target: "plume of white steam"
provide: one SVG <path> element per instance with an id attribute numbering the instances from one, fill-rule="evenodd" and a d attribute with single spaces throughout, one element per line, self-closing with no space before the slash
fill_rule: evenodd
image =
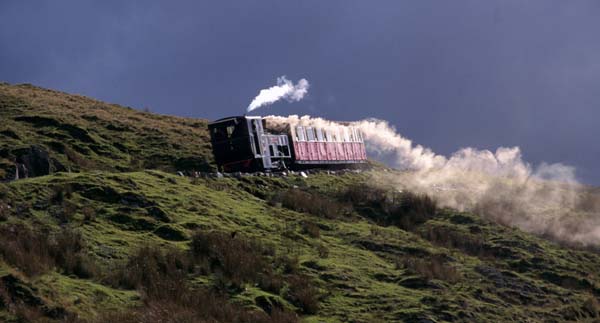
<path id="1" fill-rule="evenodd" d="M 587 245 L 600 245 L 600 197 L 576 181 L 574 168 L 561 164 L 543 164 L 534 167 L 522 159 L 521 150 L 517 147 L 507 148 L 501 147 L 494 151 L 463 148 L 448 157 L 437 155 L 429 149 L 416 145 L 396 132 L 386 121 L 371 119 L 350 123 L 362 131 L 369 156 L 384 162 L 397 169 L 410 171 L 398 172 L 372 173 L 372 180 L 375 185 L 393 186 L 397 189 L 425 193 L 433 197 L 443 206 L 472 211 L 500 223 L 518 227 L 529 232 L 551 236 L 562 241 Z M 338 125 L 334 122 L 318 118 L 291 116 L 287 117 L 269 116 L 270 122 L 309 125 L 325 128 Z"/>
<path id="2" fill-rule="evenodd" d="M 250 112 L 260 107 L 274 103 L 279 100 L 284 99 L 289 102 L 300 101 L 308 93 L 309 83 L 305 78 L 300 79 L 296 85 L 295 85 L 284 76 L 282 76 L 277 78 L 277 85 L 273 86 L 269 88 L 260 90 L 259 94 L 252 101 L 247 108 L 247 112 Z"/>

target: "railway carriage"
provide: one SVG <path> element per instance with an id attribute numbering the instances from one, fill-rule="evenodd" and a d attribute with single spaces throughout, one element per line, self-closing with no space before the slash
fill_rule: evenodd
<path id="1" fill-rule="evenodd" d="M 208 124 L 214 156 L 219 169 L 226 172 L 243 171 L 265 171 L 290 168 L 297 169 L 316 167 L 322 167 L 343 166 L 366 163 L 367 159 L 363 137 L 360 130 L 348 124 L 341 124 L 334 126 L 320 127 L 309 124 L 298 124 L 274 122 L 268 118 L 256 116 L 239 116 L 220 119 Z"/>

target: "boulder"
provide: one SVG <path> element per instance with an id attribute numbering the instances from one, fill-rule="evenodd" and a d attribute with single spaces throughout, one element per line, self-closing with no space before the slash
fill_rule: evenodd
<path id="1" fill-rule="evenodd" d="M 65 171 L 66 169 L 62 164 L 53 158 L 51 158 L 47 150 L 43 146 L 33 145 L 28 148 L 17 149 L 12 152 L 15 157 L 16 166 L 15 179 L 42 176 L 47 175 L 53 172 L 61 171 Z"/>

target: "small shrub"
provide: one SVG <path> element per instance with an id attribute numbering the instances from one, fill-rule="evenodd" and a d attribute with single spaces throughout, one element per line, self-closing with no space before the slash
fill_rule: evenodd
<path id="1" fill-rule="evenodd" d="M 197 231 L 192 238 L 191 247 L 192 255 L 200 262 L 209 267 L 211 272 L 220 271 L 226 279 L 236 287 L 240 287 L 243 283 L 257 281 L 260 276 L 268 272 L 268 264 L 264 255 L 273 253 L 273 250 L 239 235 L 235 235 L 222 232 L 207 232 Z"/>
<path id="2" fill-rule="evenodd" d="M 432 226 L 420 232 L 421 237 L 431 242 L 436 245 L 451 248 L 459 249 L 470 255 L 482 258 L 488 258 L 494 256 L 486 245 L 483 239 L 475 235 L 469 234 L 444 226 Z"/>
<path id="3" fill-rule="evenodd" d="M 16 204 L 14 210 L 14 215 L 21 218 L 28 218 L 32 215 L 31 210 L 32 209 L 30 201 L 27 201 Z"/>
<path id="4" fill-rule="evenodd" d="M 52 189 L 52 193 L 50 197 L 50 202 L 54 204 L 61 204 L 63 203 L 65 199 L 70 199 L 72 196 L 72 189 L 70 185 L 66 185 L 62 186 L 54 186 Z"/>
<path id="5" fill-rule="evenodd" d="M 370 235 L 373 236 L 382 236 L 383 234 L 383 230 L 379 227 L 375 225 L 371 225 L 369 229 L 370 229 Z"/>
<path id="6" fill-rule="evenodd" d="M 320 231 L 319 227 L 316 223 L 309 221 L 303 221 L 302 224 L 302 233 L 306 234 L 311 237 L 314 238 L 319 238 L 320 236 Z"/>
<path id="7" fill-rule="evenodd" d="M 81 212 L 83 216 L 83 222 L 88 224 L 95 221 L 96 219 L 96 213 L 95 211 L 92 207 L 88 206 L 87 206 L 82 208 Z"/>
<path id="8" fill-rule="evenodd" d="M 180 294 L 182 289 L 186 287 L 186 278 L 191 269 L 190 261 L 183 251 L 174 249 L 162 250 L 157 246 L 145 246 L 140 249 L 128 259 L 127 263 L 122 266 L 105 278 L 105 281 L 113 286 L 140 290 L 149 300 L 176 299 Z"/>
<path id="9" fill-rule="evenodd" d="M 344 215 L 350 215 L 352 208 L 348 204 L 340 202 L 332 198 L 328 198 L 321 195 L 309 193 L 298 189 L 289 189 L 274 195 L 270 198 L 269 203 L 271 205 L 277 205 L 281 204 L 281 206 L 298 212 L 302 212 L 331 219 L 339 218 Z"/>
<path id="10" fill-rule="evenodd" d="M 270 270 L 264 274 L 259 276 L 257 284 L 260 289 L 276 294 L 279 294 L 282 289 L 285 285 L 285 281 L 282 275 L 277 273 L 272 270 Z"/>
<path id="11" fill-rule="evenodd" d="M 59 268 L 64 274 L 72 274 L 82 278 L 91 278 L 98 274 L 99 270 L 94 261 L 85 254 L 85 246 L 80 235 L 66 229 L 54 234 L 33 230 L 23 225 L 14 225 L 0 227 L 0 254 L 5 261 L 18 269 L 26 275 L 30 277 L 41 274 L 55 267 Z"/>
<path id="12" fill-rule="evenodd" d="M 299 271 L 299 260 L 297 256 L 295 257 L 291 257 L 284 255 L 276 257 L 276 258 L 274 263 L 275 267 L 281 269 L 284 274 L 297 274 Z"/>
<path id="13" fill-rule="evenodd" d="M 399 200 L 392 206 L 390 214 L 390 222 L 406 230 L 411 230 L 416 226 L 422 224 L 434 216 L 437 211 L 437 202 L 425 194 L 416 194 L 409 192 L 401 193 Z"/>
<path id="14" fill-rule="evenodd" d="M 65 147 L 65 156 L 66 154 L 68 160 L 72 162 L 78 167 L 83 168 L 81 169 L 87 168 L 91 168 L 95 166 L 94 162 L 85 158 L 82 156 L 80 154 L 70 147 Z"/>
<path id="15" fill-rule="evenodd" d="M 53 192 L 50 198 L 50 202 L 54 204 L 61 204 L 64 200 L 64 192 L 61 188 L 55 187 L 53 190 Z"/>
<path id="16" fill-rule="evenodd" d="M 200 265 L 207 272 L 211 272 L 217 275 L 217 287 L 220 291 L 230 286 L 239 288 L 245 283 L 254 283 L 262 289 L 276 294 L 283 293 L 285 298 L 297 306 L 304 313 L 314 313 L 318 310 L 319 294 L 309 277 L 300 273 L 298 258 L 284 255 L 276 256 L 274 250 L 259 243 L 251 241 L 243 236 L 230 234 L 222 232 L 207 232 L 199 231 L 194 234 L 191 244 L 191 254 L 195 263 Z M 323 247 L 320 252 L 324 257 L 329 252 Z"/>
<path id="17" fill-rule="evenodd" d="M 313 282 L 305 275 L 293 275 L 288 279 L 289 289 L 286 299 L 299 308 L 304 314 L 315 314 L 319 308 L 319 296 L 318 289 L 313 286 Z"/>
<path id="18" fill-rule="evenodd" d="M 142 160 L 138 158 L 134 158 L 133 155 L 130 159 L 129 165 L 129 169 L 133 171 L 136 171 L 143 170 L 143 160 Z"/>
<path id="19" fill-rule="evenodd" d="M 169 323 L 182 322 L 228 322 L 251 323 L 289 323 L 298 322 L 298 318 L 292 313 L 288 311 L 274 311 L 269 315 L 264 312 L 246 309 L 241 305 L 230 302 L 225 296 L 205 289 L 187 289 L 179 291 L 182 296 L 175 299 L 151 300 L 146 300 L 142 307 L 119 313 L 107 313 L 97 318 L 94 322 L 122 322 L 126 323 L 149 322 L 165 322 Z"/>
<path id="20" fill-rule="evenodd" d="M 6 221 L 8 219 L 9 213 L 9 205 L 6 203 L 2 201 L 0 201 L 0 222 Z"/>
<path id="21" fill-rule="evenodd" d="M 53 260 L 50 255 L 50 247 L 47 239 L 47 235 L 36 232 L 23 225 L 18 224 L 0 227 L 0 254 L 7 263 L 15 267 L 26 275 L 31 277 L 45 272 L 53 266 Z"/>
<path id="22" fill-rule="evenodd" d="M 78 207 L 75 203 L 65 200 L 62 204 L 62 212 L 57 213 L 59 214 L 58 220 L 59 220 L 61 224 L 68 223 L 72 221 L 77 211 Z"/>
<path id="23" fill-rule="evenodd" d="M 5 184 L 0 183 L 0 200 L 2 200 L 8 197 L 9 191 Z M 1 176 L 0 178 L 2 178 Z"/>
<path id="24" fill-rule="evenodd" d="M 206 186 L 212 190 L 219 191 L 227 191 L 228 189 L 228 184 L 218 180 L 206 180 L 204 183 Z M 196 180 L 198 179 L 193 179 Z"/>
<path id="25" fill-rule="evenodd" d="M 80 234 L 71 230 L 65 229 L 61 233 L 56 235 L 54 239 L 50 241 L 50 254 L 56 266 L 62 269 L 63 273 L 69 275 L 74 275 L 81 278 L 90 278 L 98 276 L 101 273 L 99 267 L 85 253 L 86 248 L 83 240 Z"/>
<path id="26" fill-rule="evenodd" d="M 70 185 L 65 185 L 61 186 L 54 186 L 50 195 L 48 201 L 52 206 L 48 211 L 62 224 L 70 222 L 73 218 L 77 211 L 78 207 L 77 205 L 69 200 L 72 196 L 72 189 Z"/>
<path id="27" fill-rule="evenodd" d="M 418 275 L 429 280 L 436 279 L 453 283 L 459 280 L 460 276 L 458 272 L 454 267 L 446 264 L 445 255 L 432 255 L 431 257 L 423 258 L 410 257 L 399 259 L 396 264 L 398 268 L 402 268 L 413 274 Z"/>
<path id="28" fill-rule="evenodd" d="M 386 190 L 379 188 L 362 184 L 357 184 L 347 187 L 346 189 L 342 194 L 341 198 L 355 205 L 371 205 L 376 206 L 380 205 L 385 204 L 388 197 L 388 193 Z"/>
<path id="29" fill-rule="evenodd" d="M 223 251 L 226 239 L 232 240 L 230 235 L 223 233 L 195 233 L 190 253 L 175 249 L 162 250 L 156 246 L 147 246 L 138 250 L 108 281 L 117 286 L 129 288 L 136 288 L 142 292 L 144 306 L 125 312 L 108 314 L 100 317 L 97 322 L 115 321 L 122 322 L 279 322 L 297 322 L 297 317 L 291 313 L 286 311 L 282 312 L 274 311 L 269 315 L 264 312 L 249 310 L 240 305 L 229 302 L 226 294 L 202 288 L 195 289 L 190 286 L 186 279 L 188 274 L 192 272 L 196 261 L 212 263 L 212 261 L 223 262 L 216 265 L 219 269 L 226 262 L 226 258 L 215 258 L 214 253 Z M 235 275 L 229 272 L 235 268 L 222 269 L 222 279 L 246 277 L 248 268 L 242 268 L 240 275 Z M 247 252 L 248 242 L 245 241 L 233 247 L 242 246 Z M 276 290 L 282 289 L 273 285 L 271 289 Z M 228 265 L 239 265 L 242 263 L 232 263 Z M 236 252 L 228 255 L 238 255 Z"/>
<path id="30" fill-rule="evenodd" d="M 589 295 L 587 299 L 584 302 L 582 308 L 592 317 L 596 317 L 600 316 L 600 302 L 593 295 Z"/>
<path id="31" fill-rule="evenodd" d="M 349 187 L 340 195 L 340 199 L 351 203 L 359 213 L 373 219 L 379 223 L 386 225 L 394 225 L 406 230 L 414 230 L 416 226 L 422 224 L 437 214 L 437 202 L 430 197 L 424 194 L 417 194 L 410 192 L 401 192 L 389 190 L 385 190 L 381 188 L 358 184 Z"/>
<path id="32" fill-rule="evenodd" d="M 325 245 L 321 244 L 317 246 L 317 251 L 320 258 L 327 258 L 329 255 L 329 250 Z"/>

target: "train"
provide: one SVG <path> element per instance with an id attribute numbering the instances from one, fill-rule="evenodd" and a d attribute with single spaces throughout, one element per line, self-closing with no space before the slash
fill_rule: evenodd
<path id="1" fill-rule="evenodd" d="M 208 127 L 215 161 L 220 171 L 227 172 L 242 172 L 273 171 L 291 169 L 357 167 L 367 164 L 367 157 L 363 135 L 360 130 L 348 123 L 338 123 L 322 126 L 277 120 L 268 117 L 254 116 L 233 116 L 220 119 L 209 123 Z"/>

